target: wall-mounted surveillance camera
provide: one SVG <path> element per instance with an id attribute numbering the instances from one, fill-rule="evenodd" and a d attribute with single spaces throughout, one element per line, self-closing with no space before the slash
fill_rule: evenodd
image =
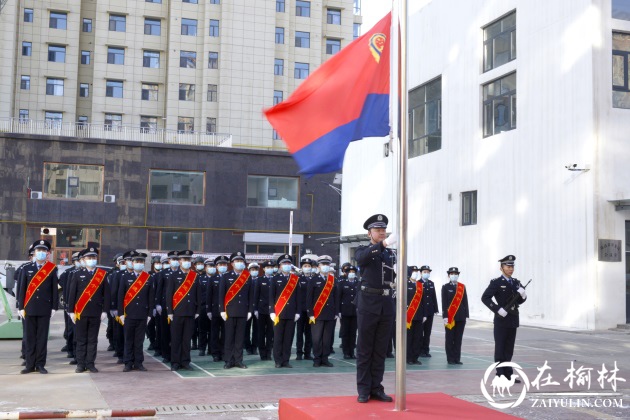
<path id="1" fill-rule="evenodd" d="M 590 165 L 585 165 L 582 167 L 578 167 L 578 165 L 574 163 L 575 164 L 569 164 L 565 166 L 566 169 L 570 171 L 575 171 L 582 172 L 589 171 L 590 169 Z"/>

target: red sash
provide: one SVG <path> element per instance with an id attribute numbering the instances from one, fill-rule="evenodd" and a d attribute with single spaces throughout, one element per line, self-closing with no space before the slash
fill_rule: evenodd
<path id="1" fill-rule="evenodd" d="M 25 310 L 31 298 L 35 292 L 41 285 L 46 279 L 56 266 L 51 261 L 47 261 L 39 270 L 31 280 L 27 289 L 26 292 L 23 308 Z"/>
<path id="2" fill-rule="evenodd" d="M 313 316 L 316 320 L 320 314 L 328 299 L 332 291 L 334 282 L 334 276 L 331 272 L 327 278 L 326 284 L 321 292 L 319 297 L 314 307 L 313 312 Z M 315 323 L 315 321 L 310 320 L 309 323 Z"/>
<path id="3" fill-rule="evenodd" d="M 274 325 L 278 325 L 280 318 L 280 314 L 283 310 L 296 288 L 298 284 L 298 276 L 295 274 L 291 274 L 287 283 L 278 299 L 275 304 L 274 309 L 276 316 L 274 321 Z"/>
<path id="4" fill-rule="evenodd" d="M 420 305 L 423 294 L 423 283 L 420 281 L 416 281 L 416 291 L 408 307 L 406 317 L 407 329 L 410 329 L 412 324 L 413 319 Z"/>
<path id="5" fill-rule="evenodd" d="M 190 270 L 186 276 L 184 281 L 178 288 L 173 297 L 172 303 L 173 307 L 173 312 L 190 290 L 193 284 L 197 274 L 194 270 Z"/>
<path id="6" fill-rule="evenodd" d="M 458 283 L 455 295 L 448 309 L 448 321 L 445 328 L 452 329 L 455 325 L 454 317 L 458 310 L 463 299 L 465 288 L 464 284 Z"/>
<path id="7" fill-rule="evenodd" d="M 131 286 L 127 291 L 124 298 L 123 307 L 123 312 L 126 317 L 126 308 L 129 303 L 133 300 L 145 285 L 150 277 L 149 272 L 142 271 Z"/>
<path id="8" fill-rule="evenodd" d="M 95 273 L 87 286 L 82 293 L 80 297 L 77 301 L 74 308 L 74 312 L 78 321 L 82 312 L 85 308 L 87 304 L 97 291 L 106 275 L 106 271 L 101 269 L 96 269 Z"/>
<path id="9" fill-rule="evenodd" d="M 227 318 L 227 306 L 231 301 L 240 291 L 245 284 L 248 279 L 249 279 L 250 275 L 249 271 L 246 268 L 239 276 L 235 282 L 231 285 L 226 294 L 224 300 L 224 311 L 226 314 L 226 320 Z"/>

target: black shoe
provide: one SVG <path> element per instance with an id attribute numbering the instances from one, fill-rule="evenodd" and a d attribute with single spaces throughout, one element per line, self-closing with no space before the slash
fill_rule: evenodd
<path id="1" fill-rule="evenodd" d="M 417 360 L 413 361 L 413 364 L 416 365 L 422 365 L 422 362 L 418 361 L 420 360 Z"/>
<path id="2" fill-rule="evenodd" d="M 334 367 L 334 366 L 331 362 L 327 361 L 325 361 L 320 364 L 323 366 L 330 367 Z"/>
<path id="3" fill-rule="evenodd" d="M 221 360 L 221 358 L 217 356 L 213 356 L 213 362 L 220 362 Z"/>
<path id="4" fill-rule="evenodd" d="M 136 365 L 135 369 L 139 371 L 145 372 L 148 370 L 141 364 L 137 365 Z"/>
<path id="5" fill-rule="evenodd" d="M 335 353 L 334 349 L 331 349 L 330 354 L 335 354 Z"/>
<path id="6" fill-rule="evenodd" d="M 293 368 L 293 366 L 289 363 L 288 362 L 284 364 L 283 363 L 282 367 L 287 368 Z"/>
<path id="7" fill-rule="evenodd" d="M 173 371 L 177 371 L 180 368 L 178 364 L 176 363 L 175 363 L 171 365 L 171 369 L 169 370 Z"/>
<path id="8" fill-rule="evenodd" d="M 253 355 L 253 351 L 251 350 L 246 350 L 246 354 L 249 355 Z"/>
<path id="9" fill-rule="evenodd" d="M 163 363 L 167 364 L 171 362 L 170 358 L 163 357 L 165 358 L 162 359 L 162 363 Z"/>
<path id="10" fill-rule="evenodd" d="M 239 363 L 235 363 L 235 366 L 242 369 L 247 369 L 248 367 L 244 364 L 241 362 L 237 362 Z"/>
<path id="11" fill-rule="evenodd" d="M 198 354 L 200 356 L 205 356 L 206 352 L 204 350 L 200 350 Z"/>
<path id="12" fill-rule="evenodd" d="M 318 362 L 314 362 L 313 365 L 313 367 L 317 368 L 321 367 L 321 363 Z"/>
<path id="13" fill-rule="evenodd" d="M 231 369 L 233 367 L 231 363 L 225 362 L 227 363 L 225 363 L 223 368 L 226 369 Z"/>
<path id="14" fill-rule="evenodd" d="M 67 345 L 64 345 L 61 349 L 60 351 L 62 352 L 66 352 L 68 348 L 67 349 Z"/>
<path id="15" fill-rule="evenodd" d="M 275 368 L 280 368 L 283 366 L 279 363 L 275 363 Z"/>
<path id="16" fill-rule="evenodd" d="M 450 365 L 454 365 L 457 363 L 450 361 L 446 362 Z"/>
<path id="17" fill-rule="evenodd" d="M 350 355 L 351 357 L 351 359 L 356 359 L 356 355 L 354 353 Z"/>
<path id="18" fill-rule="evenodd" d="M 388 358 L 395 358 L 394 354 L 393 353 L 389 353 L 385 356 Z"/>
<path id="19" fill-rule="evenodd" d="M 305 355 L 304 358 L 304 360 L 313 360 L 313 357 L 310 355 Z"/>
<path id="20" fill-rule="evenodd" d="M 414 362 L 412 361 L 407 361 L 406 364 L 409 365 L 414 365 Z"/>
<path id="21" fill-rule="evenodd" d="M 152 351 L 156 348 L 154 348 L 154 344 L 152 343 L 151 342 L 147 349 L 148 351 Z"/>
<path id="22" fill-rule="evenodd" d="M 25 359 L 25 355 L 23 354 L 21 354 L 20 358 L 23 359 Z"/>
<path id="23" fill-rule="evenodd" d="M 303 356 L 301 355 L 297 355 L 295 360 L 303 360 Z"/>
<path id="24" fill-rule="evenodd" d="M 87 370 L 92 373 L 97 373 L 99 372 L 97 368 L 96 367 L 92 365 L 93 366 L 89 366 L 88 365 Z"/>
<path id="25" fill-rule="evenodd" d="M 188 364 L 189 365 L 185 365 L 181 367 L 183 368 L 181 369 L 189 371 L 194 371 L 194 368 Z"/>
<path id="26" fill-rule="evenodd" d="M 39 372 L 41 374 L 48 374 L 48 371 L 44 368 L 46 367 L 41 366 L 39 367 L 35 367 L 35 370 Z"/>
<path id="27" fill-rule="evenodd" d="M 343 359 L 347 359 L 345 360 L 350 359 L 352 358 L 351 356 L 346 354 L 346 355 L 343 356 Z"/>
<path id="28" fill-rule="evenodd" d="M 21 366 L 26 366 L 26 361 L 24 360 L 21 364 Z"/>
<path id="29" fill-rule="evenodd" d="M 79 364 L 75 370 L 76 373 L 81 373 L 85 372 L 86 368 L 84 366 L 80 365 Z"/>
<path id="30" fill-rule="evenodd" d="M 77 365 L 78 363 L 79 362 L 75 359 L 74 359 L 70 361 L 69 364 L 70 365 Z"/>
<path id="31" fill-rule="evenodd" d="M 66 358 L 73 358 L 75 357 L 74 353 L 68 352 Z"/>
<path id="32" fill-rule="evenodd" d="M 253 351 L 253 355 L 258 355 L 259 353 L 257 349 L 254 349 Z"/>
<path id="33" fill-rule="evenodd" d="M 157 351 L 155 351 L 153 355 L 153 357 L 160 357 L 162 356 L 161 352 Z"/>
<path id="34" fill-rule="evenodd" d="M 384 393 L 384 391 L 379 391 L 371 394 L 371 398 L 372 398 L 379 401 L 386 402 L 391 402 L 393 401 L 392 397 L 391 397 Z"/>
<path id="35" fill-rule="evenodd" d="M 35 369 L 34 368 L 30 369 L 26 368 L 20 371 L 21 374 L 27 374 L 33 372 L 35 372 Z"/>
<path id="36" fill-rule="evenodd" d="M 116 363 L 119 364 L 123 364 L 124 362 L 122 358 L 118 358 Z"/>
<path id="37" fill-rule="evenodd" d="M 195 343 L 193 343 L 191 347 L 191 350 L 198 350 L 198 345 Z"/>
<path id="38" fill-rule="evenodd" d="M 362 394 L 364 395 L 360 395 L 357 397 L 357 401 L 360 403 L 367 403 L 369 400 L 370 396 L 368 395 Z"/>
<path id="39" fill-rule="evenodd" d="M 125 364 L 124 369 L 123 367 L 123 372 L 131 372 L 133 369 L 131 364 Z"/>
<path id="40" fill-rule="evenodd" d="M 115 349 L 113 345 L 110 344 L 107 348 L 106 352 L 107 351 L 114 351 L 114 349 Z"/>
<path id="41" fill-rule="evenodd" d="M 455 364 L 459 365 L 463 365 L 464 364 L 460 361 L 456 361 Z"/>

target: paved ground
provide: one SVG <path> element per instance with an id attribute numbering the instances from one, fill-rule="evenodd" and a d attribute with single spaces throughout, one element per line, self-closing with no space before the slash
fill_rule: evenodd
<path id="1" fill-rule="evenodd" d="M 20 376 L 19 341 L 11 340 L 0 341 L 0 412 L 24 410 L 83 409 L 120 409 L 157 408 L 159 417 L 170 419 L 191 418 L 276 419 L 278 398 L 347 395 L 355 395 L 355 367 L 351 360 L 341 360 L 339 350 L 333 357 L 334 368 L 312 368 L 310 361 L 292 361 L 295 369 L 275 369 L 272 362 L 261 362 L 257 356 L 245 356 L 248 370 L 223 370 L 222 363 L 213 363 L 209 357 L 200 357 L 193 352 L 194 372 L 172 373 L 167 367 L 148 355 L 145 364 L 149 372 L 124 373 L 107 348 L 102 327 L 97 362 L 98 374 L 76 374 L 65 355 L 59 351 L 62 346 L 62 317 L 53 318 L 49 344 L 48 375 L 32 374 Z M 530 386 L 521 404 L 503 411 L 527 419 L 595 419 L 630 418 L 630 331 L 570 332 L 521 327 L 518 334 L 514 361 L 522 367 L 523 373 L 532 383 L 545 363 L 552 369 L 546 371 L 538 383 L 545 384 L 548 373 L 557 385 Z M 462 366 L 450 366 L 446 364 L 443 346 L 444 333 L 442 326 L 434 325 L 430 359 L 422 359 L 424 365 L 407 370 L 407 388 L 409 393 L 442 392 L 483 405 L 490 406 L 480 390 L 486 369 L 493 363 L 492 324 L 469 321 L 464 338 Z M 506 392 L 504 398 L 497 395 L 494 400 L 499 403 L 514 403 L 523 390 L 523 384 L 511 387 L 512 398 Z M 394 359 L 389 359 L 384 384 L 389 393 L 394 393 Z M 606 372 L 602 388 L 598 382 L 603 363 L 609 372 L 617 362 L 616 381 L 610 379 L 614 373 Z M 573 362 L 575 378 L 571 387 L 568 376 Z M 485 387 L 492 396 L 491 381 L 494 375 L 490 375 Z M 587 378 L 590 373 L 590 390 L 585 381 L 578 382 L 577 377 Z M 546 395 L 570 392 L 570 395 Z M 608 394 L 594 396 L 595 392 Z"/>

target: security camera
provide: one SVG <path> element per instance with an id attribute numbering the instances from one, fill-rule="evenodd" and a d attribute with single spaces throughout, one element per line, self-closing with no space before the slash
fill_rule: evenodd
<path id="1" fill-rule="evenodd" d="M 572 170 L 577 167 L 577 164 L 569 164 L 565 166 L 566 169 L 571 170 Z"/>
<path id="2" fill-rule="evenodd" d="M 582 167 L 578 167 L 578 165 L 576 164 L 569 164 L 565 166 L 566 169 L 570 171 L 585 172 L 590 170 L 590 165 L 588 164 L 586 164 Z"/>

